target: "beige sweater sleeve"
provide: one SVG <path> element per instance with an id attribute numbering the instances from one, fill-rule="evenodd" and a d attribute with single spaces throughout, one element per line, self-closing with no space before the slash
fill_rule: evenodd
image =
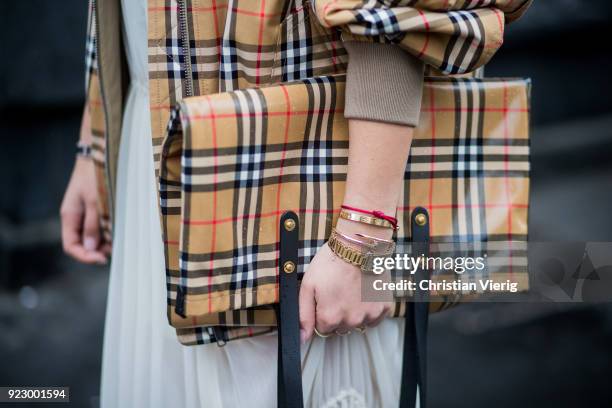
<path id="1" fill-rule="evenodd" d="M 347 74 L 345 110 L 344 114 L 346 118 L 376 121 L 411 126 L 417 126 L 420 112 L 423 84 L 424 66 L 423 62 L 393 44 L 377 43 L 354 41 L 348 41 L 344 43 L 349 55 Z"/>

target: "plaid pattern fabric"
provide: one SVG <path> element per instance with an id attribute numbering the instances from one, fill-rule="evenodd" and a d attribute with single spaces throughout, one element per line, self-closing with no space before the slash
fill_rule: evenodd
<path id="1" fill-rule="evenodd" d="M 298 273 L 302 273 L 318 249 L 327 239 L 338 216 L 344 193 L 348 155 L 348 122 L 343 118 L 344 76 L 323 76 L 277 86 L 243 90 L 184 99 L 173 115 L 163 147 L 160 186 L 165 241 L 168 252 L 179 251 L 167 261 L 169 316 L 174 327 L 184 328 L 209 324 L 227 326 L 273 325 L 275 321 L 270 305 L 277 302 L 278 219 L 285 210 L 294 210 L 300 217 L 300 241 Z M 416 131 L 406 170 L 401 202 L 398 208 L 398 245 L 410 244 L 410 213 L 415 206 L 428 208 L 433 243 L 523 241 L 527 238 L 529 155 L 528 130 L 528 82 L 523 80 L 502 80 L 430 78 L 426 81 L 420 124 Z M 394 314 L 403 314 L 403 305 L 398 303 Z M 176 309 L 183 310 L 185 318 L 177 314 Z"/>
<path id="2" fill-rule="evenodd" d="M 374 31 L 367 33 L 367 38 L 352 32 L 357 23 L 342 28 L 336 16 L 345 18 L 343 13 L 325 15 L 321 11 L 334 11 L 331 7 L 327 8 L 301 0 L 269 0 L 257 2 L 249 0 L 148 0 L 149 88 L 155 173 L 159 175 L 161 150 L 172 108 L 182 99 L 189 96 L 210 95 L 220 92 L 257 87 L 318 76 L 343 74 L 346 70 L 347 56 L 341 39 L 380 40 Z M 430 73 L 444 69 L 443 62 L 466 67 L 453 61 L 466 52 L 467 37 L 460 32 L 466 25 L 456 24 L 457 34 L 446 33 L 453 25 L 424 22 L 425 34 L 419 34 L 410 27 L 419 21 L 411 18 L 388 24 L 382 18 L 377 29 L 385 34 L 382 40 L 396 42 L 408 49 L 407 44 L 420 51 L 416 54 L 428 63 L 439 61 L 427 67 Z M 470 30 L 477 26 L 482 34 L 497 46 L 493 39 L 501 34 L 499 18 L 509 20 L 521 14 L 529 1 L 515 0 L 516 8 L 499 9 L 498 4 L 509 5 L 507 1 L 479 2 L 435 0 L 421 1 L 388 1 L 379 4 L 339 0 L 333 6 L 361 8 L 361 18 L 366 20 L 371 8 L 395 8 L 400 6 L 419 10 L 428 15 L 438 8 L 443 15 L 446 4 L 452 4 L 452 11 L 470 10 L 475 12 Z M 91 43 L 88 103 L 92 118 L 102 219 L 107 235 L 110 239 L 109 208 L 104 167 L 106 150 L 108 137 L 104 124 L 104 114 L 97 71 L 95 49 L 104 38 L 94 39 L 95 24 L 91 24 Z M 179 200 L 180 186 L 168 184 L 159 197 L 167 203 L 163 216 L 167 270 L 179 271 L 178 239 L 180 227 L 180 215 L 172 204 Z M 204 324 L 222 327 L 258 321 L 264 312 L 258 309 L 256 316 L 250 312 L 223 312 L 176 325 L 182 327 Z M 196 329 L 182 329 L 178 337 L 187 344 L 204 343 L 222 337 L 230 339 L 244 335 L 243 329 L 227 329 L 224 336 L 197 335 Z M 486 60 L 482 56 L 472 68 Z M 240 256 L 248 260 L 249 251 Z M 326 18 L 331 24 L 321 25 Z M 174 282 L 168 281 L 169 288 L 173 288 Z"/>
<path id="3" fill-rule="evenodd" d="M 201 95 L 265 85 L 314 76 L 341 73 L 346 69 L 347 55 L 337 33 L 322 28 L 315 18 L 311 18 L 311 9 L 300 0 L 258 2 L 243 0 L 226 1 L 194 0 L 186 2 L 170 0 L 149 0 L 149 76 L 155 168 L 159 170 L 159 155 L 171 108 L 182 98 L 190 95 Z M 187 59 L 190 67 L 192 92 L 186 92 Z M 181 7 L 186 7 L 186 18 L 181 18 Z M 184 55 L 188 48 L 189 58 Z"/>
<path id="4" fill-rule="evenodd" d="M 105 136 L 106 132 L 105 115 L 102 100 L 102 95 L 98 73 L 98 65 L 96 37 L 96 19 L 94 5 L 94 0 L 89 0 L 86 46 L 85 65 L 86 69 L 85 84 L 87 97 L 86 107 L 90 113 L 92 141 L 92 156 L 95 168 L 96 185 L 98 192 L 97 197 L 100 222 L 103 236 L 107 243 L 112 241 L 111 227 L 106 172 L 106 143 Z"/>
<path id="5" fill-rule="evenodd" d="M 159 155 L 171 108 L 183 97 L 209 94 L 345 72 L 347 61 L 347 54 L 341 39 L 376 40 L 378 32 L 360 32 L 354 28 L 354 13 L 395 12 L 393 27 L 400 21 L 399 28 L 386 28 L 386 35 L 401 34 L 400 46 L 415 54 L 434 68 L 445 73 L 462 73 L 475 70 L 489 59 L 501 44 L 505 19 L 515 18 L 529 2 L 525 0 L 486 1 L 482 2 L 432 0 L 406 3 L 413 5 L 403 7 L 355 0 L 329 1 L 319 0 L 314 4 L 301 0 L 276 0 L 261 2 L 246 0 L 149 0 L 149 66 L 152 131 L 154 149 L 155 169 L 159 170 Z M 470 14 L 464 17 L 451 17 L 451 13 L 464 13 Z M 344 27 L 342 33 L 336 27 Z"/>
<path id="6" fill-rule="evenodd" d="M 91 0 L 88 5 L 88 14 L 87 29 L 85 53 L 85 91 L 88 92 L 89 85 L 91 81 L 91 76 L 98 71 L 96 50 L 95 19 L 94 5 Z"/>
<path id="7" fill-rule="evenodd" d="M 327 28 L 338 27 L 342 28 L 345 41 L 349 39 L 394 42 L 407 51 L 446 74 L 460 74 L 472 71 L 486 63 L 503 43 L 504 24 L 517 18 L 528 6 L 531 1 L 521 0 L 483 0 L 479 1 L 467 0 L 448 1 L 422 0 L 317 0 L 312 3 L 316 14 L 322 25 Z"/>

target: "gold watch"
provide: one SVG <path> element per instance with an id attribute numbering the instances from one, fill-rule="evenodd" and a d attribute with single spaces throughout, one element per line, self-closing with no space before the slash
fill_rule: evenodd
<path id="1" fill-rule="evenodd" d="M 386 256 L 391 255 L 395 250 L 395 242 L 383 240 L 377 241 L 371 240 L 368 242 L 361 242 L 363 249 L 356 248 L 343 242 L 334 228 L 327 242 L 329 247 L 333 253 L 347 263 L 360 267 L 361 271 L 370 274 L 373 270 L 373 261 L 375 257 Z M 380 249 L 384 246 L 384 250 Z"/>

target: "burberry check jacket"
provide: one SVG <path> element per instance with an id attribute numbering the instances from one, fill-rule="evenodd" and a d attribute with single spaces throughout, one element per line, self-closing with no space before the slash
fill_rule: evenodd
<path id="1" fill-rule="evenodd" d="M 426 65 L 428 75 L 457 75 L 471 73 L 485 64 L 502 44 L 505 25 L 521 16 L 532 0 L 207 0 L 148 0 L 149 85 L 152 137 L 156 173 L 159 177 L 161 150 L 173 106 L 183 98 L 212 94 L 346 72 L 348 61 L 347 44 L 364 43 L 390 44 L 401 49 Z M 102 226 L 107 240 L 111 241 L 115 186 L 124 97 L 129 81 L 122 51 L 120 0 L 91 0 L 86 49 L 87 73 L 86 77 L 87 105 L 91 115 L 91 129 Z M 177 329 L 179 337 L 184 344 L 198 344 L 229 340 L 269 332 L 274 327 L 242 325 L 224 326 L 220 319 L 215 327 Z M 368 78 L 374 83 L 385 78 Z"/>

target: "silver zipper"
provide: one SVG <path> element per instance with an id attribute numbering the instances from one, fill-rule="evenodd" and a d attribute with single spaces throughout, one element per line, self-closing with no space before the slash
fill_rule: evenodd
<path id="1" fill-rule="evenodd" d="M 106 108 L 106 99 L 104 94 L 104 90 L 101 66 L 100 61 L 101 61 L 99 44 L 100 36 L 98 3 L 96 0 L 92 0 L 92 5 L 95 12 L 95 17 L 94 21 L 96 37 L 94 43 L 94 47 L 96 55 L 98 68 L 97 72 L 100 88 L 100 93 L 102 101 L 102 106 L 104 111 L 105 131 L 105 180 L 108 193 L 109 207 L 109 222 L 111 226 L 111 235 L 114 235 L 113 221 L 114 215 L 114 195 L 112 187 L 109 161 L 110 157 L 108 146 L 108 132 L 110 127 L 109 125 L 108 112 Z"/>
<path id="2" fill-rule="evenodd" d="M 183 69 L 185 77 L 185 97 L 193 96 L 193 76 L 191 63 L 190 42 L 188 27 L 187 10 L 187 0 L 179 0 L 179 11 L 178 15 L 179 21 L 179 27 L 182 44 L 182 49 L 184 60 Z"/>
<path id="3" fill-rule="evenodd" d="M 184 96 L 187 97 L 193 96 L 193 76 L 191 63 L 190 40 L 188 28 L 187 9 L 187 0 L 179 0 L 178 5 L 179 33 L 182 43 L 182 50 L 184 58 L 183 70 L 185 78 L 184 85 Z M 175 312 L 180 315 L 185 311 L 185 295 L 186 285 L 179 284 L 177 288 L 177 294 L 175 306 Z"/>

